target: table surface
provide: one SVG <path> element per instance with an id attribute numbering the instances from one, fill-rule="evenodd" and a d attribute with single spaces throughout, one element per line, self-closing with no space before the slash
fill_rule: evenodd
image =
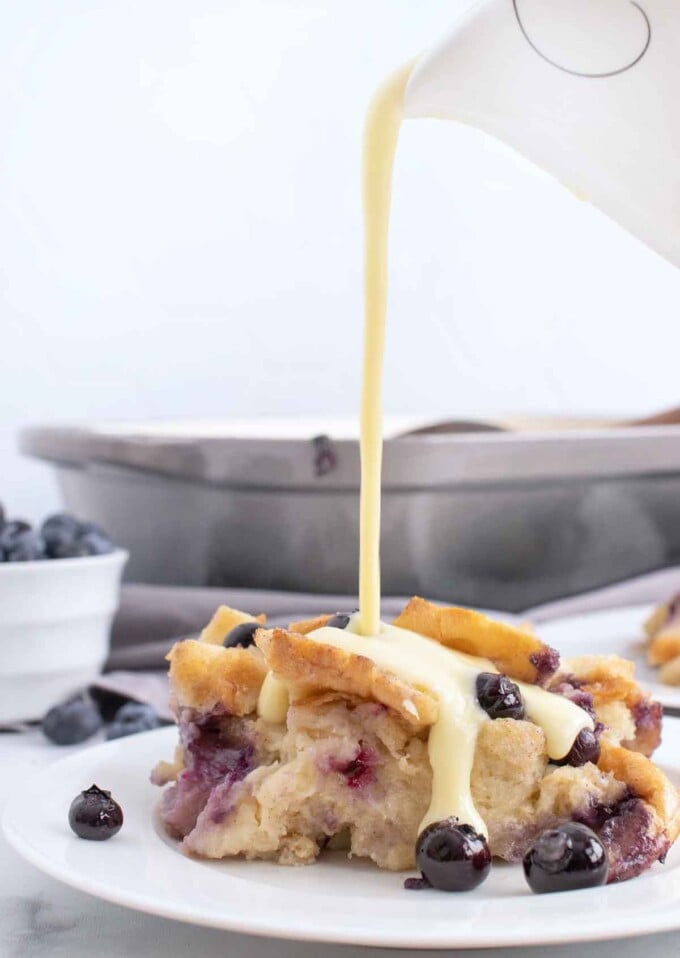
<path id="1" fill-rule="evenodd" d="M 308 958 L 352 958 L 377 954 L 375 950 L 346 946 L 321 945 L 256 938 L 196 927 L 127 910 L 90 897 L 60 884 L 23 861 L 0 836 L 0 958 L 53 958 L 130 958 L 134 956 L 173 958 L 193 954 L 202 958 Z M 22 733 L 0 733 L 0 807 L 15 780 L 22 775 L 73 750 L 56 747 L 46 742 L 39 730 Z M 680 954 L 680 935 L 671 933 L 623 941 L 594 943 L 590 945 L 539 947 L 531 951 L 531 957 L 573 958 L 574 953 L 600 958 L 672 957 Z M 457 955 L 502 955 L 511 958 L 527 954 L 527 949 L 507 949 L 488 952 L 456 952 Z M 413 955 L 412 951 L 395 950 L 390 953 L 397 958 Z"/>

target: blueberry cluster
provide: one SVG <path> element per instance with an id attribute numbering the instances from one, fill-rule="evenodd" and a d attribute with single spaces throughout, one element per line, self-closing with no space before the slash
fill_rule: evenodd
<path id="1" fill-rule="evenodd" d="M 160 727 L 164 722 L 152 706 L 134 701 L 129 701 L 118 707 L 107 724 L 105 720 L 106 716 L 88 692 L 82 692 L 48 710 L 42 721 L 43 732 L 48 739 L 57 745 L 71 745 L 78 744 L 88 739 L 106 725 L 106 738 L 110 740 Z"/>
<path id="2" fill-rule="evenodd" d="M 6 519 L 4 511 L 0 505 L 0 562 L 21 562 L 82 557 L 108 554 L 114 550 L 114 546 L 108 534 L 99 526 L 94 523 L 82 521 L 67 513 L 60 513 L 48 517 L 39 528 L 34 528 L 26 521 L 19 519 Z"/>
<path id="3" fill-rule="evenodd" d="M 585 825 L 573 822 L 565 822 L 541 833 L 527 851 L 523 861 L 524 874 L 531 890 L 538 894 L 565 891 L 598 886 L 606 883 L 609 869 L 607 853 L 597 834 Z M 491 868 L 491 854 L 485 837 L 477 833 L 471 826 L 461 823 L 454 817 L 428 825 L 419 836 L 416 845 L 416 863 L 421 872 L 421 878 L 405 880 L 406 889 L 433 888 L 450 892 L 470 891 L 486 880 Z"/>

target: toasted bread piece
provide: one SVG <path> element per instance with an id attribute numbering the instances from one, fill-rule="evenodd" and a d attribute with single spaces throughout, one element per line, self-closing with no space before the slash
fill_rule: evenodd
<path id="1" fill-rule="evenodd" d="M 248 715 L 255 710 L 261 686 L 267 671 L 263 656 L 255 647 L 245 648 L 229 648 L 189 639 L 175 644 L 167 657 L 170 662 L 169 678 L 176 705 L 180 708 L 186 707 L 208 712 L 219 707 L 229 714 L 240 716 Z"/>
<path id="2" fill-rule="evenodd" d="M 323 627 L 326 626 L 332 617 L 332 614 L 325 614 L 313 618 L 291 623 L 289 627 L 289 631 L 304 635 Z"/>
<path id="3" fill-rule="evenodd" d="M 541 685 L 554 674 L 559 665 L 559 656 L 557 652 L 544 644 L 531 632 L 491 619 L 483 614 L 459 607 L 440 607 L 418 597 L 413 597 L 402 612 L 394 621 L 395 626 L 410 630 L 432 638 L 449 648 L 465 653 L 491 660 L 502 673 L 519 680 Z"/>
<path id="4" fill-rule="evenodd" d="M 660 743 L 661 737 L 662 707 L 649 696 L 635 681 L 633 663 L 614 655 L 588 655 L 565 661 L 564 668 L 576 678 L 580 690 L 592 696 L 596 716 L 611 732 L 605 735 L 629 749 L 651 756 Z"/>
<path id="5" fill-rule="evenodd" d="M 228 634 L 234 627 L 243 623 L 256 621 L 264 625 L 267 617 L 263 614 L 255 616 L 231 608 L 222 604 L 216 611 L 208 624 L 202 631 L 200 635 L 200 641 L 208 644 L 221 645 Z"/>
<path id="6" fill-rule="evenodd" d="M 659 670 L 658 675 L 661 682 L 672 686 L 676 686 L 680 685 L 680 655 L 671 659 L 662 665 Z"/>
<path id="7" fill-rule="evenodd" d="M 421 727 L 433 724 L 438 717 L 438 703 L 434 696 L 419 690 L 377 667 L 370 659 L 327 645 L 323 645 L 300 634 L 281 629 L 265 630 L 257 630 L 255 638 L 258 648 L 263 652 L 267 665 L 275 676 L 297 686 L 298 694 L 305 695 L 315 689 L 328 689 L 374 700 L 394 709 L 412 726 Z"/>
<path id="8" fill-rule="evenodd" d="M 644 623 L 644 629 L 648 639 L 647 657 L 650 665 L 657 666 L 670 662 L 680 656 L 680 596 L 676 595 L 669 601 L 658 606 Z M 668 674 L 674 674 L 674 670 L 670 669 Z"/>
<path id="9" fill-rule="evenodd" d="M 630 709 L 642 699 L 647 698 L 634 678 L 634 663 L 615 655 L 586 655 L 565 661 L 564 668 L 578 678 L 580 687 L 592 695 L 596 706 L 622 700 Z"/>
<path id="10" fill-rule="evenodd" d="M 663 630 L 652 639 L 648 647 L 647 656 L 649 664 L 655 666 L 662 665 L 680 656 L 680 629 L 670 628 Z"/>
<path id="11" fill-rule="evenodd" d="M 667 623 L 669 618 L 671 602 L 667 602 L 661 604 L 656 607 L 643 624 L 644 631 L 650 640 L 659 632 L 660 632 Z"/>

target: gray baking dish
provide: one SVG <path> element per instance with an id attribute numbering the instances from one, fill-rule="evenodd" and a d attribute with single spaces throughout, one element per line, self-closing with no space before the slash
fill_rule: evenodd
<path id="1" fill-rule="evenodd" d="M 528 433 L 495 431 L 391 436 L 384 445 L 382 562 L 384 594 L 423 594 L 433 598 L 514 611 L 562 596 L 574 594 L 680 561 L 680 426 L 665 425 L 540 431 Z M 319 425 L 290 430 L 288 426 L 253 424 L 253 434 L 228 423 L 169 426 L 33 427 L 21 433 L 21 450 L 54 464 L 67 508 L 102 523 L 130 555 L 127 580 L 151 583 L 244 587 L 355 595 L 357 583 L 359 444 L 328 426 L 326 439 L 318 439 Z"/>

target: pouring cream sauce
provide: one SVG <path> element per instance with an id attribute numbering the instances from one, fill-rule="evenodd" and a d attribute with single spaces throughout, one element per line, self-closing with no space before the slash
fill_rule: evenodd
<path id="1" fill-rule="evenodd" d="M 388 284 L 388 235 L 394 161 L 403 114 L 404 93 L 413 67 L 413 61 L 395 72 L 377 92 L 370 106 L 365 129 L 363 158 L 364 256 L 364 350 L 361 407 L 360 608 L 345 630 L 324 627 L 307 634 L 309 639 L 367 657 L 379 667 L 414 686 L 428 690 L 438 699 L 439 715 L 428 736 L 428 752 L 433 774 L 431 802 L 420 828 L 453 815 L 486 836 L 487 829 L 472 800 L 470 781 L 478 730 L 488 718 L 477 702 L 476 679 L 479 672 L 498 672 L 491 662 L 450 650 L 435 641 L 412 632 L 380 622 L 380 518 L 382 447 L 382 383 Z M 527 717 L 545 730 L 547 755 L 555 760 L 565 758 L 580 730 L 595 727 L 588 714 L 566 698 L 518 681 Z M 265 721 L 285 722 L 288 703 L 287 686 L 270 673 L 263 684 L 257 710 Z"/>

